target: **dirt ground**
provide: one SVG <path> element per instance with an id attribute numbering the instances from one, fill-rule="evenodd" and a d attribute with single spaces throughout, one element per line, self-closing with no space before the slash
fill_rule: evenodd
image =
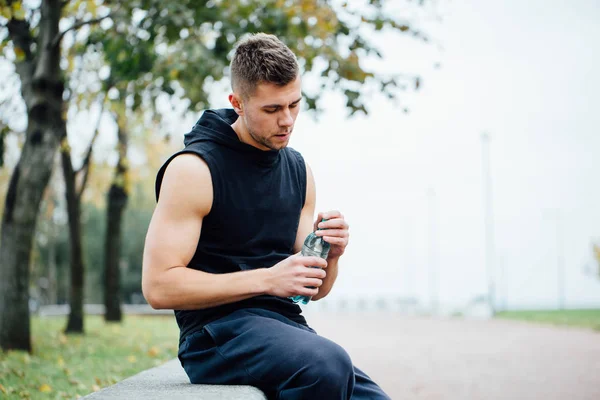
<path id="1" fill-rule="evenodd" d="M 350 314 L 336 314 L 331 312 L 305 313 L 308 322 L 318 333 L 333 340 L 346 348 L 355 365 L 367 373 L 394 399 L 461 399 L 537 399 L 600 400 L 600 333 L 589 330 L 557 327 L 501 320 L 432 319 L 400 316 L 390 313 Z"/>

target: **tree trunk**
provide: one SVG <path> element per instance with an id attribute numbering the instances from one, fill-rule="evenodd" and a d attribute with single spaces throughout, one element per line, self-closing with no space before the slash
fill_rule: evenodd
<path id="1" fill-rule="evenodd" d="M 21 90 L 27 110 L 28 120 L 25 143 L 19 160 L 11 178 L 5 201 L 5 207 L 2 222 L 0 246 L 0 345 L 4 350 L 15 349 L 31 351 L 30 328 L 30 317 L 28 304 L 29 272 L 35 226 L 41 200 L 50 178 L 55 153 L 61 138 L 66 133 L 66 126 L 62 114 L 64 103 L 62 98 L 64 85 L 61 79 L 59 64 L 60 53 L 58 46 L 52 46 L 51 42 L 58 33 L 58 26 L 60 18 L 60 0 L 55 0 L 42 0 L 39 28 L 38 54 L 35 58 L 31 52 L 32 40 L 28 24 L 23 21 L 10 20 L 7 24 L 10 36 L 14 45 L 24 50 L 25 59 L 15 64 L 21 80 Z"/>
<path id="2" fill-rule="evenodd" d="M 119 263 L 121 252 L 121 229 L 123 212 L 127 203 L 128 198 L 127 175 L 127 133 L 122 127 L 119 120 L 118 145 L 119 158 L 116 166 L 112 184 L 108 193 L 107 218 L 107 226 L 105 242 L 105 289 L 104 293 L 105 311 L 105 321 L 121 322 L 122 318 L 121 303 L 120 272 Z"/>
<path id="3" fill-rule="evenodd" d="M 83 311 L 84 291 L 84 266 L 82 248 L 81 215 L 80 210 L 80 203 L 75 184 L 75 172 L 72 166 L 70 151 L 65 137 L 61 151 L 63 172 L 65 182 L 67 209 L 70 238 L 70 255 L 71 283 L 69 303 L 70 309 L 68 320 L 65 332 L 70 333 L 84 333 Z"/>
<path id="4" fill-rule="evenodd" d="M 57 284 L 57 274 L 56 251 L 56 229 L 54 221 L 52 221 L 50 239 L 49 243 L 48 262 L 48 300 L 49 304 L 57 304 L 58 298 L 57 291 L 58 293 Z"/>
<path id="5" fill-rule="evenodd" d="M 48 253 L 48 263 L 47 278 L 48 282 L 47 297 L 48 304 L 57 304 L 58 297 L 57 292 L 57 268 L 56 251 L 57 235 L 58 233 L 56 223 L 54 218 L 56 207 L 55 191 L 53 187 L 52 177 L 51 176 L 49 199 L 49 209 L 50 207 L 48 226 L 48 239 L 47 243 Z M 56 158 L 55 160 L 55 166 L 56 164 Z"/>

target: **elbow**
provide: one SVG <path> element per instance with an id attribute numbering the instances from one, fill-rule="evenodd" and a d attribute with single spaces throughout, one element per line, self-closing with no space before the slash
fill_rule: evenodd
<path id="1" fill-rule="evenodd" d="M 159 296 L 157 296 L 154 294 L 144 294 L 144 296 L 147 302 L 153 309 L 157 310 L 166 309 L 170 309 L 170 308 L 164 300 L 164 299 Z"/>
<path id="2" fill-rule="evenodd" d="M 142 285 L 142 292 L 144 297 L 146 301 L 152 308 L 156 310 L 165 309 L 169 309 L 171 308 L 167 301 L 167 296 L 165 296 L 160 287 L 157 283 L 153 283 L 147 280 L 143 280 Z"/>

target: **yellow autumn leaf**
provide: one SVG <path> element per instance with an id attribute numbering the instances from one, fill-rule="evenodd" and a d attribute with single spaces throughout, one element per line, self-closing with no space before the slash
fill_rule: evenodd
<path id="1" fill-rule="evenodd" d="M 0 15 L 5 18 L 10 20 L 12 17 L 12 11 L 10 7 L 8 6 L 3 6 L 1 7 L 0 8 Z"/>
<path id="2" fill-rule="evenodd" d="M 17 1 L 12 4 L 12 15 L 15 20 L 24 20 L 25 18 L 25 10 L 23 10 L 22 5 L 20 1 Z"/>
<path id="3" fill-rule="evenodd" d="M 57 360 L 57 364 L 59 367 L 63 367 L 65 363 L 64 364 L 64 360 L 63 358 L 59 356 Z"/>
<path id="4" fill-rule="evenodd" d="M 67 70 L 69 71 L 73 71 L 74 69 L 74 58 L 73 56 L 69 56 L 68 59 L 68 66 Z"/>
<path id="5" fill-rule="evenodd" d="M 159 353 L 159 349 L 155 346 L 154 346 L 149 349 L 147 354 L 151 357 L 156 357 Z"/>
<path id="6" fill-rule="evenodd" d="M 39 391 L 43 393 L 48 393 L 52 391 L 52 388 L 47 384 L 43 384 L 39 387 Z"/>
<path id="7" fill-rule="evenodd" d="M 20 378 L 23 378 L 25 374 L 22 370 L 11 369 L 11 372 Z"/>
<path id="8" fill-rule="evenodd" d="M 98 15 L 97 14 L 97 6 L 95 0 L 92 0 L 87 2 L 88 11 L 94 16 Z"/>
<path id="9" fill-rule="evenodd" d="M 136 361 L 136 357 L 133 355 L 129 355 L 131 356 L 128 356 L 127 360 L 131 363 L 135 363 Z"/>
<path id="10" fill-rule="evenodd" d="M 24 50 L 22 48 L 15 46 L 14 48 L 14 52 L 17 62 L 20 62 L 24 60 L 26 55 L 25 54 Z"/>
<path id="11" fill-rule="evenodd" d="M 600 261 L 600 245 L 595 244 L 593 247 L 595 255 L 595 257 L 599 263 Z"/>
<path id="12" fill-rule="evenodd" d="M 0 392 L 5 393 L 3 394 L 7 394 L 7 391 L 5 387 L 1 384 L 0 385 Z"/>
<path id="13" fill-rule="evenodd" d="M 121 50 L 117 56 L 117 61 L 119 62 L 123 62 L 129 57 L 128 53 L 124 50 Z"/>
<path id="14" fill-rule="evenodd" d="M 97 385 L 101 385 L 101 380 L 97 377 L 94 378 Z"/>

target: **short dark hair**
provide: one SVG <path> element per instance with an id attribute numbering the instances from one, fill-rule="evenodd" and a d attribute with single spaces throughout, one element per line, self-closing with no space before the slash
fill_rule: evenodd
<path id="1" fill-rule="evenodd" d="M 296 57 L 292 51 L 279 39 L 274 35 L 262 33 L 256 33 L 238 42 L 231 63 L 231 81 L 232 89 L 240 94 L 243 98 L 247 98 L 253 94 L 258 84 L 266 82 L 280 86 L 284 86 L 295 80 L 299 72 L 299 68 Z"/>

